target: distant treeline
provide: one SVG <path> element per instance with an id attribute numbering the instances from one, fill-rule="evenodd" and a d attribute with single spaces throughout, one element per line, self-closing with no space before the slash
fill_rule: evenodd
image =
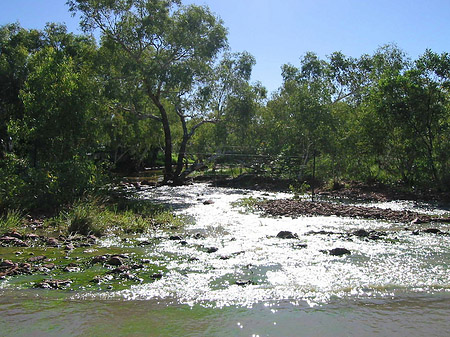
<path id="1" fill-rule="evenodd" d="M 450 190 L 450 95 L 450 55 L 426 50 L 417 60 L 411 60 L 395 45 L 383 46 L 370 55 L 353 58 L 337 52 L 322 59 L 312 52 L 302 56 L 298 65 L 282 66 L 283 85 L 269 97 L 262 83 L 251 84 L 250 78 L 255 59 L 249 53 L 227 53 L 227 36 L 222 21 L 203 6 L 181 6 L 178 0 L 95 1 L 68 1 L 71 11 L 79 14 L 86 35 L 71 34 L 64 25 L 48 24 L 43 30 L 25 29 L 16 23 L 0 27 L 0 211 L 13 208 L 29 210 L 56 209 L 110 182 L 114 171 L 133 170 L 152 165 L 165 166 L 165 182 L 181 183 L 195 166 L 204 161 L 241 165 L 259 174 L 309 181 L 313 178 L 323 181 L 354 180 L 395 184 L 399 183 L 412 188 Z M 96 29 L 102 34 L 99 42 L 88 33 Z"/>

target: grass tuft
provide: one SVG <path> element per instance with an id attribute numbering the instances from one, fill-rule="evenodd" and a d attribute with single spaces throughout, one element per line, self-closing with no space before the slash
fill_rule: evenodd
<path id="1" fill-rule="evenodd" d="M 0 217 L 0 234 L 3 234 L 13 229 L 17 229 L 21 227 L 22 224 L 24 219 L 22 213 L 18 210 L 9 210 L 5 216 Z"/>

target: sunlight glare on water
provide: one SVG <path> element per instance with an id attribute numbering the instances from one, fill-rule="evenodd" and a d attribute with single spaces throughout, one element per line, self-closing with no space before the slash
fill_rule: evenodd
<path id="1" fill-rule="evenodd" d="M 179 187 L 163 187 L 141 191 L 141 197 L 170 204 L 177 213 L 195 220 L 178 233 L 185 242 L 184 246 L 178 240 L 163 240 L 148 251 L 148 255 L 162 260 L 167 271 L 161 279 L 149 284 L 136 285 L 111 296 L 131 300 L 162 298 L 170 299 L 183 304 L 219 307 L 237 305 L 250 307 L 260 302 L 289 300 L 293 303 L 301 301 L 314 305 L 328 302 L 333 298 L 384 297 L 399 293 L 449 291 L 450 277 L 448 270 L 450 252 L 448 236 L 425 235 L 415 236 L 406 230 L 391 231 L 392 224 L 382 221 L 329 217 L 299 217 L 295 219 L 284 217 L 267 217 L 246 212 L 240 207 L 231 205 L 242 197 L 265 198 L 286 198 L 292 196 L 285 193 L 267 193 L 243 190 L 209 187 L 205 183 Z M 387 235 L 379 240 L 365 240 L 348 234 L 360 228 L 368 230 L 386 231 Z M 328 250 L 338 247 L 348 249 L 352 253 L 341 257 L 327 255 Z M 280 239 L 275 236 L 281 231 L 290 231 L 298 235 L 298 239 Z M 319 231 L 333 232 L 333 234 L 310 234 Z M 98 296 L 110 297 L 111 293 Z"/>

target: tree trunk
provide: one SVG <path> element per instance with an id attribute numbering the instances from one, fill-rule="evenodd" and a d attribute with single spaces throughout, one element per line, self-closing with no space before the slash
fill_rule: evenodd
<path id="1" fill-rule="evenodd" d="M 164 152 L 165 156 L 164 161 L 164 182 L 166 183 L 174 178 L 172 167 L 172 140 L 170 126 L 168 118 L 167 112 L 162 104 L 156 96 L 151 95 L 152 100 L 159 110 L 161 117 L 161 122 L 162 122 L 165 141 L 165 145 Z"/>
<path id="2" fill-rule="evenodd" d="M 182 175 L 184 161 L 186 153 L 187 144 L 190 137 L 189 136 L 188 132 L 185 118 L 183 114 L 182 113 L 178 113 L 182 125 L 183 131 L 183 137 L 180 146 L 178 154 L 177 164 L 173 179 L 173 180 L 175 184 L 179 184 L 183 183 L 184 178 Z"/>

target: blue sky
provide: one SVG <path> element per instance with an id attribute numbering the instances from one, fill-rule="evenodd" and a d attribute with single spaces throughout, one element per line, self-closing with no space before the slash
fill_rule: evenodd
<path id="1" fill-rule="evenodd" d="M 335 51 L 341 51 L 347 55 L 357 57 L 365 53 L 372 53 L 380 46 L 393 41 L 411 57 L 415 58 L 429 48 L 436 52 L 450 51 L 450 1 L 446 0 L 299 0 L 185 0 L 184 4 L 191 3 L 209 6 L 214 13 L 221 17 L 229 31 L 229 43 L 232 51 L 248 51 L 256 57 L 257 63 L 254 69 L 253 80 L 259 81 L 271 91 L 276 90 L 281 84 L 281 66 L 287 63 L 298 64 L 300 57 L 308 51 L 312 51 L 323 57 Z M 43 28 L 46 22 L 65 22 L 70 31 L 81 33 L 78 29 L 78 18 L 71 18 L 64 0 L 1 0 L 0 25 L 19 21 L 24 28 Z"/>

